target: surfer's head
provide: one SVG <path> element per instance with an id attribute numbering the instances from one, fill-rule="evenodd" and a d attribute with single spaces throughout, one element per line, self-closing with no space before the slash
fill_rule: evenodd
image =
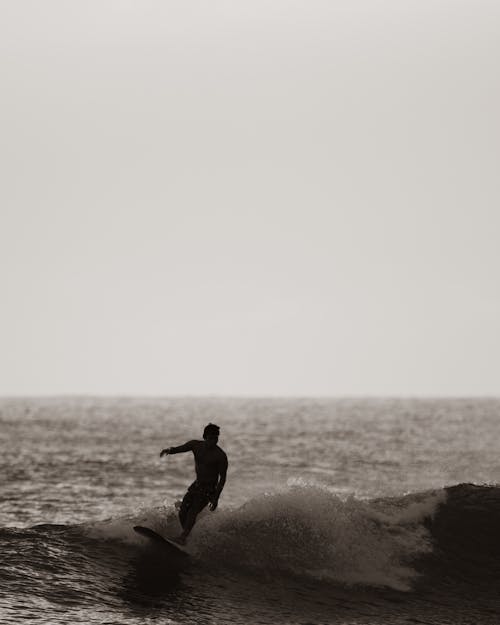
<path id="1" fill-rule="evenodd" d="M 215 446 L 218 441 L 220 430 L 219 426 L 214 424 L 210 423 L 204 428 L 203 437 L 209 446 Z"/>

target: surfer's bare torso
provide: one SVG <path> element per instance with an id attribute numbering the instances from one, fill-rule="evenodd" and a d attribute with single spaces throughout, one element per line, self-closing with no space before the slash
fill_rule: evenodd
<path id="1" fill-rule="evenodd" d="M 170 453 L 180 453 L 189 451 L 193 452 L 195 463 L 196 478 L 199 485 L 211 489 L 216 488 L 220 476 L 225 475 L 228 463 L 226 454 L 218 445 L 210 446 L 204 441 L 192 440 L 181 446 L 170 448 Z"/>

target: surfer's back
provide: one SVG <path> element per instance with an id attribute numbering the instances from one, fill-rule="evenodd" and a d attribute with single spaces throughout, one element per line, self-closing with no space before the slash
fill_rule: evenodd
<path id="1" fill-rule="evenodd" d="M 190 441 L 192 444 L 192 449 L 195 459 L 195 465 L 197 481 L 204 484 L 216 484 L 219 477 L 227 468 L 228 461 L 226 453 L 217 444 L 212 447 L 207 446 L 205 441 Z"/>

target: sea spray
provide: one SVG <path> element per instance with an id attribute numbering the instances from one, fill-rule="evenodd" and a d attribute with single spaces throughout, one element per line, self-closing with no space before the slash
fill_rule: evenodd
<path id="1" fill-rule="evenodd" d="M 222 511 L 213 517 L 207 516 L 201 521 L 193 534 L 192 542 L 194 550 L 200 558 L 219 562 L 234 563 L 243 568 L 311 576 L 341 583 L 391 587 L 400 590 L 409 590 L 417 574 L 411 563 L 418 557 L 433 550 L 429 532 L 423 521 L 435 512 L 436 508 L 445 498 L 444 494 L 429 493 L 417 501 L 406 499 L 397 504 L 378 501 L 364 501 L 351 496 L 341 498 L 327 488 L 316 485 L 296 484 L 281 491 L 263 494 L 253 498 L 237 509 Z"/>

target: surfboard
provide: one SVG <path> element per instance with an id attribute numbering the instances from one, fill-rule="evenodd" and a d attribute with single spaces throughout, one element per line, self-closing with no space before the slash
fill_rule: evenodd
<path id="1" fill-rule="evenodd" d="M 180 545 L 174 542 L 169 539 L 162 536 L 153 530 L 149 528 L 142 526 L 134 526 L 133 529 L 139 534 L 148 538 L 155 543 L 170 551 L 174 555 L 183 557 L 184 558 L 188 558 L 189 556 L 188 552 Z"/>

